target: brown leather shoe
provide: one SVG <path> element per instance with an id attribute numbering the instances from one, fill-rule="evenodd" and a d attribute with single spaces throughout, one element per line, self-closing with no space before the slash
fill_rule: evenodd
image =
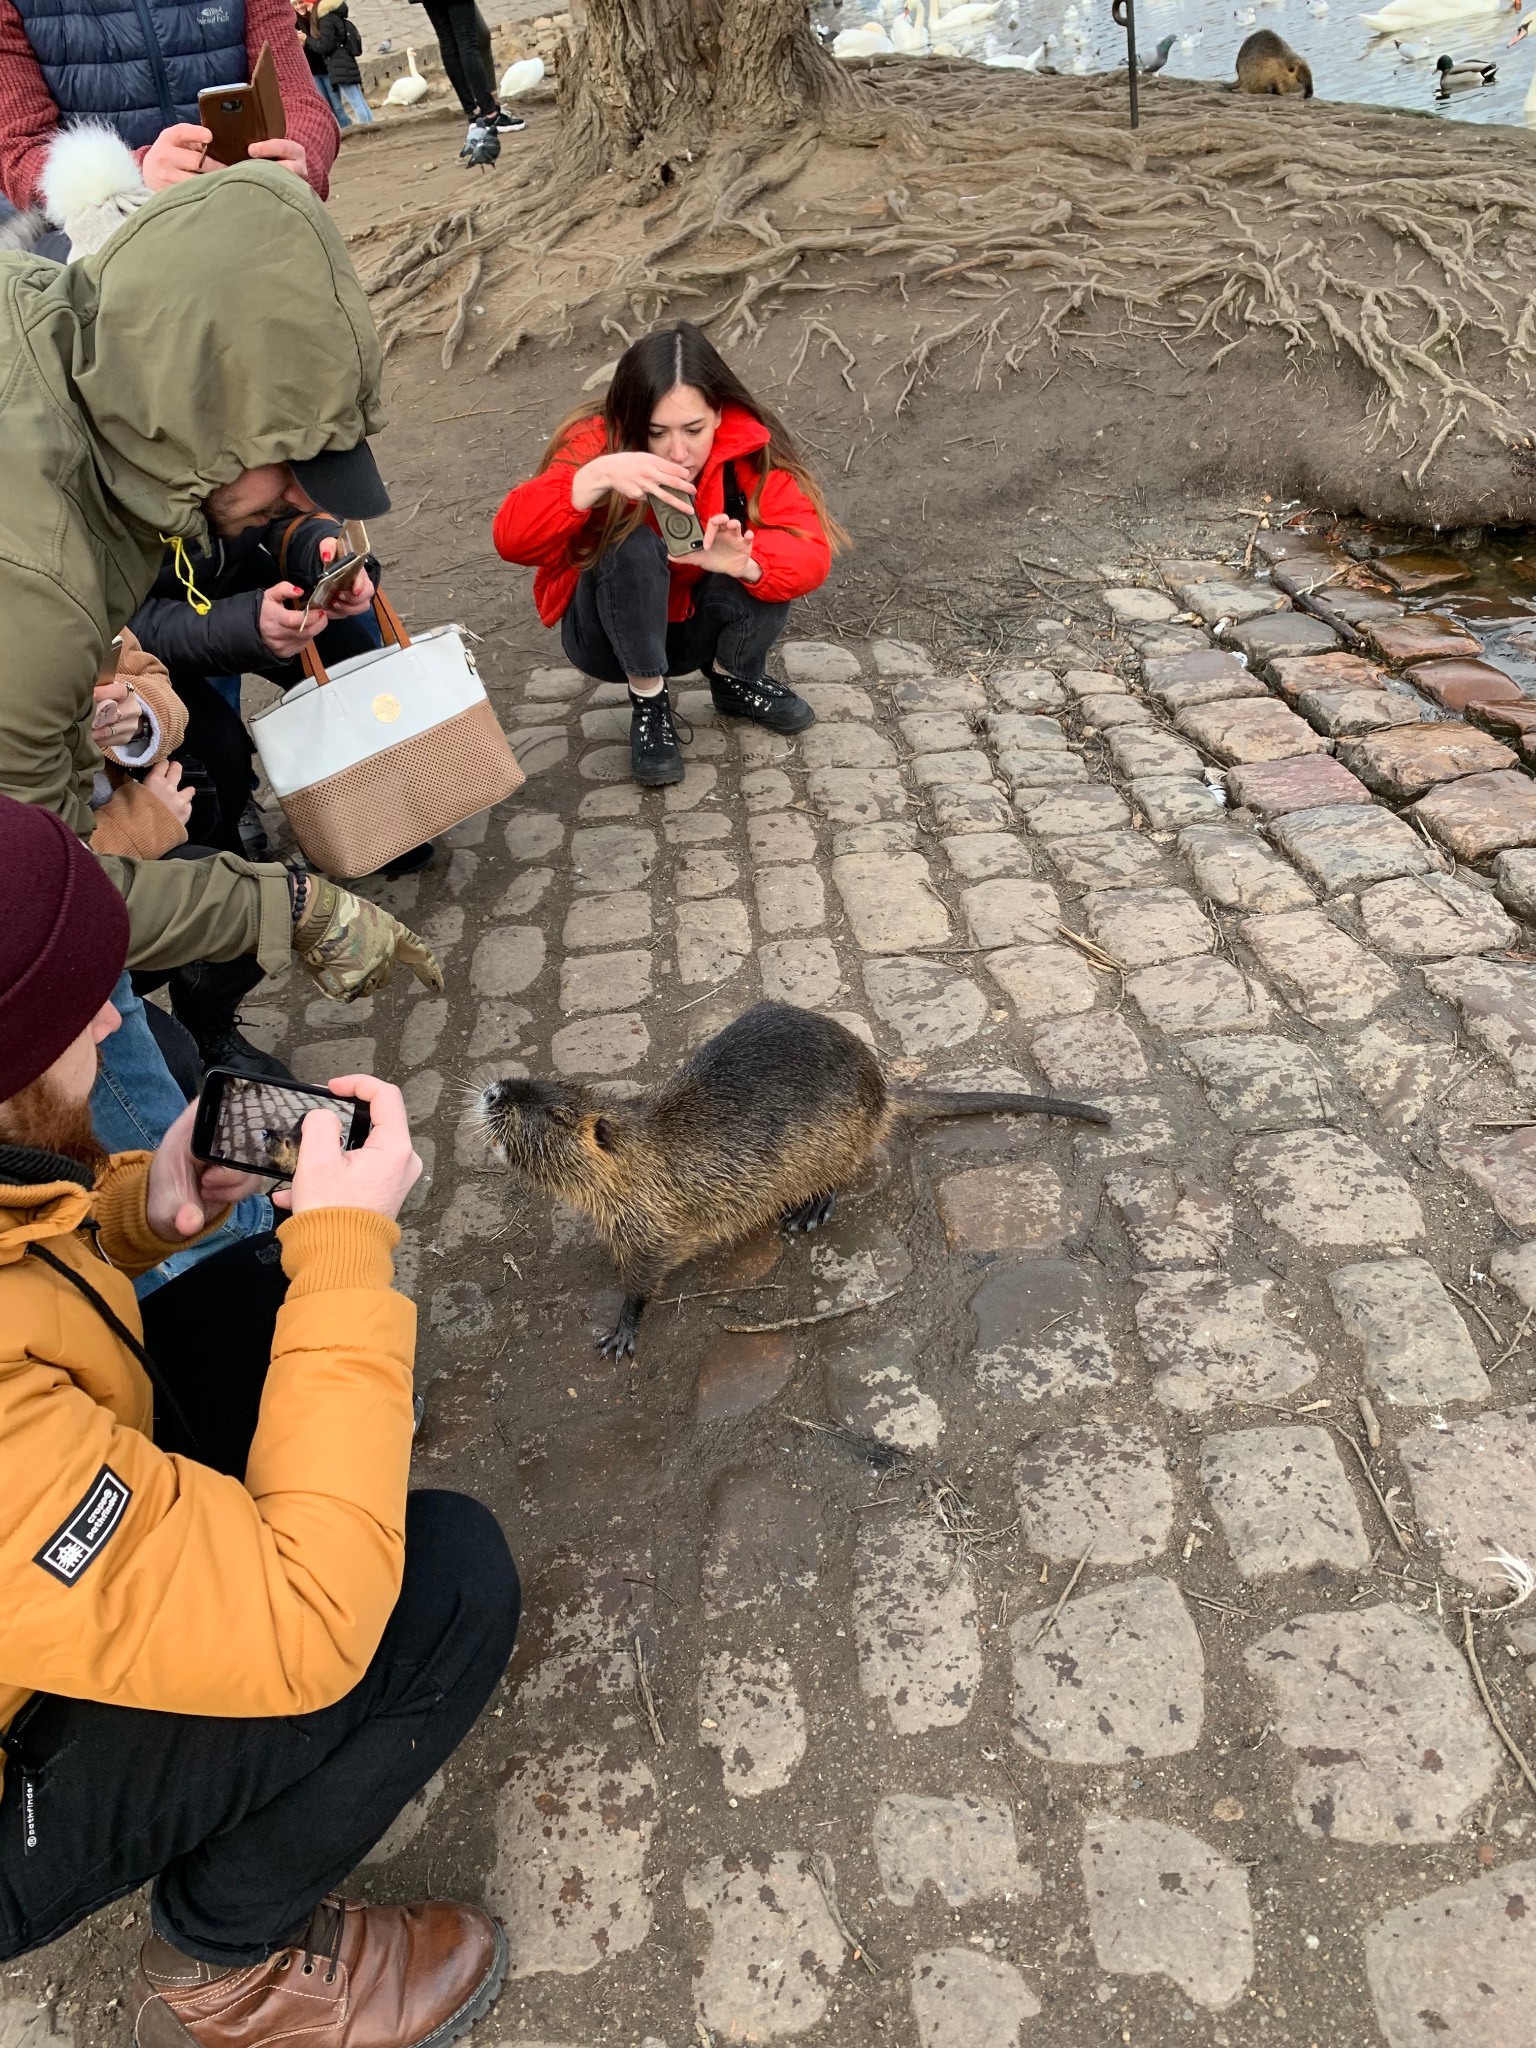
<path id="1" fill-rule="evenodd" d="M 364 1905 L 328 1897 L 317 1910 L 302 1943 L 283 1950 L 259 1964 L 222 1970 L 187 1957 L 156 1936 L 145 1943 L 129 1996 L 135 2042 L 142 2048 L 255 2048 L 259 2044 L 302 2034 L 307 2048 L 438 2048 L 465 2032 L 495 2002 L 506 1972 L 508 1943 L 501 1927 L 480 1909 L 443 1901 L 399 1907 Z"/>

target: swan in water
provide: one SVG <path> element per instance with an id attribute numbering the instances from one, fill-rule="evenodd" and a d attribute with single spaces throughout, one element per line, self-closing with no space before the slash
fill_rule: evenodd
<path id="1" fill-rule="evenodd" d="M 857 27 L 839 31 L 832 43 L 832 53 L 839 61 L 850 61 L 877 55 L 894 54 L 896 46 L 878 22 L 867 22 Z"/>
<path id="2" fill-rule="evenodd" d="M 1528 120 L 1536 120 L 1536 71 L 1533 71 L 1532 78 L 1524 104 L 1524 112 Z M 1506 48 L 1512 48 L 1526 39 L 1536 25 L 1536 20 L 1529 19 L 1523 22 L 1506 44 Z"/>
<path id="3" fill-rule="evenodd" d="M 1377 34 L 1396 36 L 1425 27 L 1456 21 L 1473 19 L 1501 10 L 1502 0 L 1390 0 L 1388 4 L 1375 13 L 1361 16 L 1363 24 Z"/>
<path id="4" fill-rule="evenodd" d="M 928 32 L 926 26 L 919 26 L 914 17 L 911 6 L 907 6 L 891 21 L 890 28 L 891 39 L 897 52 L 902 54 L 923 55 L 928 53 L 930 45 Z"/>

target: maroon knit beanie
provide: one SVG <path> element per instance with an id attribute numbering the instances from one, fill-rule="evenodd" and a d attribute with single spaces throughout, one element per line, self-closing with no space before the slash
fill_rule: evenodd
<path id="1" fill-rule="evenodd" d="M 53 812 L 0 795 L 0 1056 L 0 1102 L 12 1097 L 45 1072 L 76 1038 L 108 998 L 126 962 L 129 942 L 129 919 L 124 899 L 85 844 Z"/>

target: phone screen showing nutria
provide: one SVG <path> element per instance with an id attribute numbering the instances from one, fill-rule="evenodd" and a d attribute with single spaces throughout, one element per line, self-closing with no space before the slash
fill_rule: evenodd
<path id="1" fill-rule="evenodd" d="M 211 1150 L 219 1160 L 287 1179 L 296 1168 L 299 1139 L 304 1118 L 313 1110 L 321 1107 L 335 1114 L 342 1126 L 344 1147 L 350 1141 L 356 1105 L 285 1086 L 270 1079 L 225 1076 Z"/>

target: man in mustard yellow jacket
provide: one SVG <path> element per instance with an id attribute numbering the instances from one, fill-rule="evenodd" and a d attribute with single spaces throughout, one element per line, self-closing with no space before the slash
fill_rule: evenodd
<path id="1" fill-rule="evenodd" d="M 129 1999 L 139 2048 L 243 2048 L 299 2034 L 310 2048 L 433 2048 L 463 2032 L 494 2000 L 506 1969 L 506 1936 L 485 1913 L 466 1905 L 362 1906 L 337 1899 L 336 1887 L 467 1733 L 505 1668 L 518 1618 L 518 1581 L 500 1529 L 481 1505 L 451 1493 L 409 1493 L 415 1307 L 391 1288 L 396 1211 L 420 1171 L 398 1090 L 365 1075 L 340 1084 L 370 1102 L 373 1130 L 360 1150 L 342 1152 L 337 1121 L 322 1110 L 308 1117 L 278 1238 L 246 1240 L 161 1289 L 141 1315 L 130 1280 L 218 1221 L 253 1183 L 191 1156 L 189 1107 L 155 1153 L 101 1154 L 87 1107 L 99 1045 L 117 1025 L 109 994 L 128 950 L 128 911 L 99 864 L 54 813 L 0 796 L 0 864 L 8 900 L 0 928 L 0 1886 L 0 1959 L 46 1943 L 114 1899 L 153 1879 L 152 1928 Z"/>

